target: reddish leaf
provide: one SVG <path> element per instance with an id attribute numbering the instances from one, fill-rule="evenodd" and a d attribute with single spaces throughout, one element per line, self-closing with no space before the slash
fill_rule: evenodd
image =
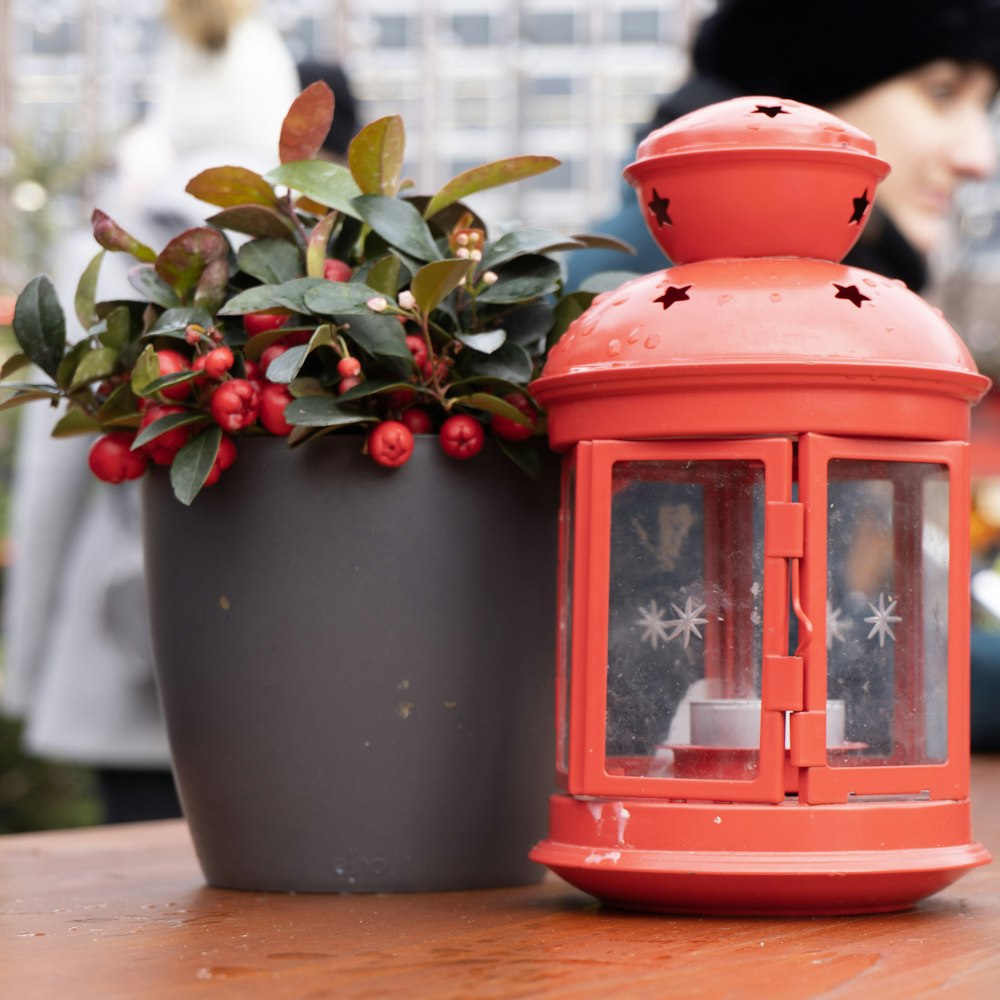
<path id="1" fill-rule="evenodd" d="M 279 156 L 281 164 L 309 159 L 316 156 L 328 134 L 334 115 L 334 96 L 330 86 L 323 81 L 317 81 L 309 86 L 295 99 L 284 120 L 279 141 Z"/>
<path id="2" fill-rule="evenodd" d="M 228 248 L 226 240 L 217 230 L 207 227 L 189 229 L 172 240 L 156 259 L 155 269 L 158 276 L 173 287 L 178 296 L 182 298 L 196 285 L 207 265 L 226 256 Z"/>
<path id="3" fill-rule="evenodd" d="M 198 199 L 223 208 L 227 208 L 247 204 L 255 204 L 273 207 L 278 204 L 278 200 L 271 186 L 258 174 L 243 167 L 226 166 L 204 170 L 193 178 L 184 189 Z"/>
<path id="4" fill-rule="evenodd" d="M 94 239 L 105 249 L 112 251 L 128 253 L 142 261 L 151 262 L 157 258 L 153 250 L 132 236 L 100 209 L 95 209 L 91 217 Z"/>
<path id="5" fill-rule="evenodd" d="M 294 225 L 290 219 L 277 210 L 260 205 L 249 204 L 228 208 L 210 217 L 206 221 L 218 227 L 256 237 L 268 237 L 288 240 L 294 243 L 296 239 L 296 233 Z"/>

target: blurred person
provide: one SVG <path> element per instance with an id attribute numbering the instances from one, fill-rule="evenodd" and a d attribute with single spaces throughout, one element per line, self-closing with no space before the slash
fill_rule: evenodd
<path id="1" fill-rule="evenodd" d="M 843 0 L 835 4 L 811 4 L 788 0 L 721 0 L 716 12 L 701 22 L 691 49 L 692 75 L 678 90 L 659 101 L 652 119 L 639 130 L 639 138 L 695 109 L 744 94 L 798 100 L 827 110 L 870 134 L 892 171 L 881 184 L 866 229 L 844 262 L 903 280 L 915 292 L 928 282 L 928 258 L 943 245 L 949 232 L 953 197 L 960 182 L 987 178 L 995 170 L 996 156 L 988 117 L 1000 76 L 1000 0 Z M 596 271 L 623 269 L 646 273 L 668 264 L 649 234 L 632 190 L 627 190 L 620 209 L 597 227 L 624 239 L 639 251 L 634 259 L 612 251 L 592 251 L 569 258 L 569 284 L 575 286 Z"/>
<path id="2" fill-rule="evenodd" d="M 5 677 L 2 694 L 4 712 L 24 718 L 24 748 L 35 756 L 93 766 L 108 823 L 181 815 L 170 769 L 170 756 L 155 685 L 144 582 L 137 483 L 109 486 L 93 478 L 86 464 L 90 438 L 51 439 L 57 411 L 34 404 L 22 409 L 12 496 L 11 533 L 14 554 L 4 603 Z M 281 122 L 299 90 L 295 63 L 276 29 L 254 15 L 255 5 L 247 0 L 166 0 L 165 17 L 169 30 L 154 104 L 146 118 L 123 136 L 98 205 L 135 235 L 157 249 L 184 228 L 201 224 L 205 206 L 184 192 L 185 182 L 205 167 L 229 164 L 265 171 L 276 164 Z M 79 274 L 98 250 L 88 226 L 61 243 L 58 272 L 53 277 L 63 303 L 72 303 Z M 124 255 L 106 255 L 99 288 L 101 298 L 132 298 Z"/>
<path id="3" fill-rule="evenodd" d="M 890 163 L 892 171 L 879 187 L 869 222 L 844 262 L 902 280 L 917 293 L 928 285 L 929 261 L 949 237 L 955 191 L 963 181 L 989 178 L 997 165 L 990 115 L 1000 80 L 1000 0 L 842 0 L 838 3 L 802 3 L 795 0 L 721 0 L 714 14 L 703 20 L 693 40 L 690 77 L 678 90 L 658 102 L 653 119 L 640 129 L 637 139 L 693 110 L 744 94 L 795 100 L 821 107 L 868 133 L 876 142 L 878 155 Z M 649 233 L 633 191 L 626 188 L 621 209 L 595 228 L 625 240 L 638 250 L 635 259 L 610 250 L 569 255 L 568 284 L 574 288 L 595 272 L 611 270 L 655 271 L 669 264 Z M 975 750 L 1000 750 L 1000 635 L 972 629 L 972 745 Z M 869 578 L 884 572 L 892 551 L 868 541 L 862 567 Z M 850 562 L 840 584 L 851 592 L 863 593 L 866 585 L 853 577 Z"/>

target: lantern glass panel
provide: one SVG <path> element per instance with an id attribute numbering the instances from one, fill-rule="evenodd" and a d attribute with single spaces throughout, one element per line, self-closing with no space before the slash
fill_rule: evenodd
<path id="1" fill-rule="evenodd" d="M 606 769 L 609 774 L 649 776 L 692 775 L 751 781 L 757 773 L 760 733 L 764 536 L 764 465 L 756 460 L 616 461 L 612 471 L 611 531 L 606 739 Z"/>
<path id="2" fill-rule="evenodd" d="M 949 532 L 949 484 L 947 468 L 935 463 L 842 460 L 830 462 L 828 496 L 827 660 L 829 697 L 845 703 L 844 746 L 828 748 L 831 766 L 941 763 L 947 759 L 947 691 Z"/>

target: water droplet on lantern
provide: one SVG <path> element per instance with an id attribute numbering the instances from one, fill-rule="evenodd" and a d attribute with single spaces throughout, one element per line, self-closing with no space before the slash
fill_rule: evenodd
<path id="1" fill-rule="evenodd" d="M 718 304 L 722 305 L 726 304 L 732 300 L 732 295 L 727 293 L 723 293 L 718 296 L 717 299 Z"/>
<path id="2" fill-rule="evenodd" d="M 781 301 L 782 297 L 781 293 L 777 292 L 772 292 L 770 295 L 770 300 L 776 303 Z"/>
<path id="3" fill-rule="evenodd" d="M 877 281 L 872 278 L 867 277 L 863 279 L 864 283 L 872 287 L 877 287 Z"/>
<path id="4" fill-rule="evenodd" d="M 627 335 L 627 340 L 629 344 L 634 344 L 638 341 L 641 334 L 641 327 L 636 327 Z"/>
<path id="5" fill-rule="evenodd" d="M 625 305 L 631 298 L 627 295 L 620 295 L 619 297 L 613 300 L 612 305 L 617 306 Z"/>
<path id="6" fill-rule="evenodd" d="M 891 280 L 891 284 L 896 287 L 907 288 L 906 283 L 901 279 L 895 278 Z"/>
<path id="7" fill-rule="evenodd" d="M 609 341 L 607 347 L 607 352 L 609 356 L 615 356 L 619 354 L 622 348 L 621 341 L 616 338 Z"/>
<path id="8" fill-rule="evenodd" d="M 893 326 L 886 326 L 885 328 L 885 332 L 887 333 L 891 333 L 895 330 Z"/>
<path id="9" fill-rule="evenodd" d="M 648 349 L 653 349 L 658 346 L 660 340 L 660 336 L 656 334 L 648 336 L 644 342 L 644 347 Z"/>
<path id="10" fill-rule="evenodd" d="M 845 127 L 841 125 L 832 123 L 829 123 L 823 126 L 824 131 L 830 131 L 836 133 L 842 133 L 845 131 Z"/>

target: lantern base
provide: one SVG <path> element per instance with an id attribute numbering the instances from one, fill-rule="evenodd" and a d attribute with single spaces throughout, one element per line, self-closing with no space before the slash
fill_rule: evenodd
<path id="1" fill-rule="evenodd" d="M 779 805 L 763 804 L 586 799 L 557 794 L 551 799 L 550 838 L 537 845 L 530 855 L 573 885 L 612 906 L 661 912 L 738 915 L 828 915 L 882 912 L 905 909 L 952 883 L 970 868 L 990 862 L 989 852 L 970 839 L 969 800 L 951 801 L 908 800 L 819 805 L 800 804 L 794 797 Z"/>

